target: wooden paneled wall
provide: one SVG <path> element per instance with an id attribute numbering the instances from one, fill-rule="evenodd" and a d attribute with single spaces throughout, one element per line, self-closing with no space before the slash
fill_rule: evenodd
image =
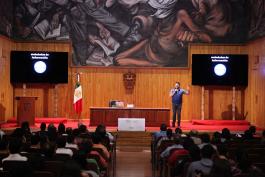
<path id="1" fill-rule="evenodd" d="M 248 113 L 248 115 L 249 121 L 258 126 L 261 127 L 265 128 L 265 105 L 264 107 L 265 99 L 265 38 L 263 38 L 253 41 L 248 44 L 248 50 L 250 62 L 249 63 L 249 85 L 246 91 L 245 95 L 247 102 L 246 100 L 245 108 Z"/>
<path id="2" fill-rule="evenodd" d="M 0 122 L 5 121 L 6 118 L 9 118 L 13 116 L 13 89 L 11 84 L 10 83 L 10 79 L 9 75 L 10 69 L 9 69 L 10 64 L 9 60 L 10 56 L 10 52 L 13 47 L 14 43 L 12 42 L 7 38 L 0 35 Z"/>
<path id="3" fill-rule="evenodd" d="M 89 107 L 94 106 L 100 107 L 108 105 L 109 100 L 121 100 L 127 103 L 132 103 L 138 107 L 156 107 L 171 108 L 171 101 L 168 95 L 169 89 L 173 87 L 175 81 L 180 81 L 183 88 L 191 84 L 191 55 L 196 53 L 201 54 L 215 53 L 222 54 L 250 54 L 249 84 L 248 89 L 236 88 L 236 99 L 237 119 L 241 119 L 247 112 L 247 119 L 257 125 L 265 127 L 264 112 L 263 104 L 265 100 L 264 89 L 264 71 L 262 61 L 264 61 L 264 47 L 265 39 L 261 39 L 245 45 L 204 45 L 194 44 L 189 47 L 189 68 L 122 68 L 76 67 L 69 67 L 69 84 L 45 85 L 26 85 L 26 96 L 37 96 L 36 109 L 36 116 L 41 117 L 64 117 L 77 119 L 77 115 L 74 114 L 73 107 L 73 95 L 76 76 L 77 72 L 81 73 L 81 82 L 83 89 L 83 110 L 81 118 L 89 118 Z M 0 38 L 0 55 L 4 52 L 4 58 L 0 60 L 5 65 L 0 65 L 0 72 L 1 76 L 0 85 L 0 112 L 1 118 L 6 120 L 13 116 L 16 116 L 16 96 L 23 96 L 23 90 L 22 85 L 17 85 L 13 87 L 9 82 L 9 60 L 10 50 L 64 51 L 69 52 L 69 65 L 71 58 L 71 45 L 67 43 L 14 43 L 4 38 Z M 205 119 L 227 119 L 231 118 L 232 88 L 228 87 L 206 87 L 204 96 L 205 100 Z M 182 114 L 184 120 L 201 119 L 201 87 L 197 86 L 191 86 L 191 94 L 188 96 L 184 96 L 184 102 Z M 126 91 L 123 81 L 123 74 L 129 71 L 136 72 L 136 83 L 132 92 Z M 257 57 L 261 60 L 258 66 L 253 64 L 257 61 Z M 5 113 L 1 113 L 1 107 L 4 107 Z"/>
<path id="4" fill-rule="evenodd" d="M 60 117 L 77 118 L 73 111 L 72 106 L 75 78 L 77 72 L 81 72 L 81 82 L 83 89 L 83 112 L 80 118 L 89 118 L 89 107 L 94 106 L 108 106 L 109 100 L 121 100 L 127 103 L 132 103 L 138 107 L 171 107 L 171 101 L 168 95 L 169 89 L 172 88 L 175 82 L 179 81 L 184 89 L 187 85 L 191 85 L 191 62 L 189 68 L 180 69 L 172 68 L 168 69 L 162 68 L 101 68 L 95 67 L 69 68 L 69 85 L 61 84 L 54 86 L 45 86 L 35 87 L 27 86 L 26 92 L 27 96 L 36 96 L 39 98 L 37 102 L 36 111 L 37 116 L 42 117 Z M 232 93 L 232 88 L 206 88 L 205 95 L 205 119 L 226 119 L 230 117 L 231 113 Z M 184 102 L 182 115 L 184 120 L 197 119 L 201 119 L 201 87 L 195 86 L 191 86 L 191 94 L 184 97 Z M 236 45 L 232 46 L 212 45 L 193 45 L 189 47 L 190 59 L 192 53 L 213 53 L 238 54 L 247 53 L 246 46 Z M 68 43 L 63 44 L 57 43 L 16 43 L 14 50 L 37 50 L 60 51 L 69 51 L 69 56 L 71 59 L 71 47 Z M 136 72 L 136 82 L 134 90 L 131 92 L 126 91 L 123 82 L 123 74 L 129 71 Z M 236 90 L 236 106 L 239 114 L 244 113 L 244 90 Z M 14 96 L 21 96 L 23 92 L 22 86 L 16 86 L 14 90 Z M 15 107 L 17 103 L 14 101 Z"/>

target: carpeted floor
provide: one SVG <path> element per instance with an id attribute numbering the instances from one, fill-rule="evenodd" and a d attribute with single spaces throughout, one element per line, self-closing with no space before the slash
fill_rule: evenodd
<path id="1" fill-rule="evenodd" d="M 117 157 L 116 163 L 117 161 L 116 168 L 116 177 L 152 177 L 152 169 L 150 161 L 151 159 L 151 153 L 150 149 L 146 150 L 148 149 L 141 147 L 140 148 L 134 147 L 129 147 L 126 149 L 122 148 L 118 148 L 117 150 L 117 154 L 116 159 Z"/>

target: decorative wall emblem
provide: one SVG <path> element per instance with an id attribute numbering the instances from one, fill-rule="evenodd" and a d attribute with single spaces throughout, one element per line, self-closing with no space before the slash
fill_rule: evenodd
<path id="1" fill-rule="evenodd" d="M 123 79 L 125 88 L 128 90 L 132 90 L 134 88 L 136 80 L 136 74 L 129 71 L 129 72 L 123 74 Z"/>

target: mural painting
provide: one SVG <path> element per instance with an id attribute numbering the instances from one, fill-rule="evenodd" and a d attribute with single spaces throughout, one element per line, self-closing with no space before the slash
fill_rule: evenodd
<path id="1" fill-rule="evenodd" d="M 263 18 L 261 14 L 252 9 L 255 14 L 246 13 L 246 8 L 250 3 L 252 8 L 261 8 L 251 0 L 145 0 L 39 0 L 16 0 L 14 3 L 14 19 L 13 38 L 25 40 L 70 40 L 73 47 L 73 56 L 72 62 L 73 66 L 113 66 L 162 67 L 188 67 L 188 47 L 190 43 L 219 43 L 223 44 L 232 43 L 243 43 L 247 41 L 248 35 L 253 33 L 250 28 L 254 29 L 260 23 L 264 24 L 261 19 L 254 21 L 252 16 L 259 16 Z M 264 8 L 259 11 L 264 13 Z M 248 19 L 253 19 L 251 24 Z M 259 0 L 261 4 L 265 2 Z"/>

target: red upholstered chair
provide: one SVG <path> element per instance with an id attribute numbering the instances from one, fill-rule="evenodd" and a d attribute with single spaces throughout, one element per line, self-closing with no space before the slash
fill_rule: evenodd
<path id="1" fill-rule="evenodd" d="M 189 154 L 189 152 L 187 150 L 183 149 L 173 149 L 173 150 L 170 154 L 167 160 L 167 161 L 170 166 L 174 166 L 178 164 L 178 161 L 183 161 L 185 159 L 190 159 Z"/>

